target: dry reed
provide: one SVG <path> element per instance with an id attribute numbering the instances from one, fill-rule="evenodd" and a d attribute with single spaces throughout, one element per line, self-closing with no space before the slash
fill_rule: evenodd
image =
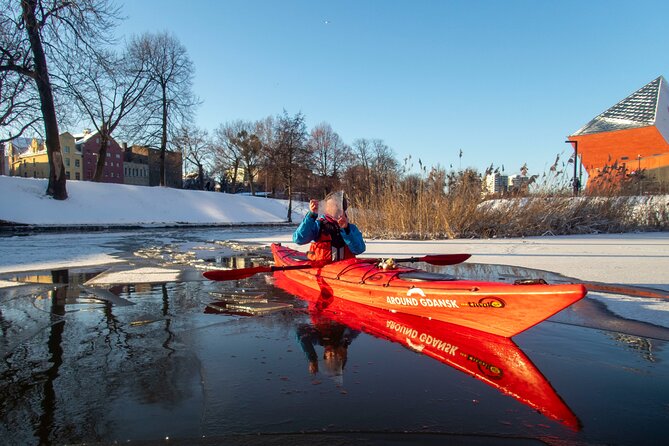
<path id="1" fill-rule="evenodd" d="M 419 239 L 516 237 L 530 236 L 669 230 L 669 196 L 589 196 L 571 197 L 566 195 L 567 189 L 537 192 L 520 197 L 506 199 L 486 200 L 482 198 L 480 180 L 475 181 L 476 175 L 466 171 L 453 174 L 445 187 L 438 183 L 434 184 L 424 177 L 383 185 L 377 193 L 364 198 L 354 197 L 350 216 L 369 238 Z"/>

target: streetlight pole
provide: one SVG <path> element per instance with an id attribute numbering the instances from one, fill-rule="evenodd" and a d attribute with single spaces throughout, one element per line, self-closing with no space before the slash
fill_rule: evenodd
<path id="1" fill-rule="evenodd" d="M 642 181 L 640 165 L 641 155 L 639 154 L 637 155 L 638 163 L 637 173 L 638 189 L 638 195 L 641 195 L 642 193 L 642 188 L 641 179 Z"/>
<path id="2" fill-rule="evenodd" d="M 571 143 L 574 148 L 575 153 L 574 154 L 574 163 L 573 186 L 573 195 L 577 197 L 579 193 L 580 183 L 577 174 L 578 151 L 578 141 L 572 140 L 568 140 L 564 143 Z"/>

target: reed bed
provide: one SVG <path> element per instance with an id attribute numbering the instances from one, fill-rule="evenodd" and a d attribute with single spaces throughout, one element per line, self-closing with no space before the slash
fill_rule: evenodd
<path id="1" fill-rule="evenodd" d="M 351 218 L 369 238 L 414 239 L 481 238 L 630 232 L 635 231 L 669 231 L 669 195 L 645 196 L 586 196 L 572 197 L 557 193 L 537 193 L 515 198 L 486 200 L 481 197 L 480 186 L 465 184 L 445 191 L 419 184 L 386 187 L 374 196 L 355 200 L 349 213 Z"/>

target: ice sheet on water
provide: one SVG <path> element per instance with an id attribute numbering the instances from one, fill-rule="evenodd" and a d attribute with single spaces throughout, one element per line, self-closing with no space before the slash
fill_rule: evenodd
<path id="1" fill-rule="evenodd" d="M 171 269 L 151 267 L 144 267 L 128 270 L 117 270 L 104 272 L 84 284 L 88 286 L 93 285 L 127 284 L 131 283 L 135 284 L 140 283 L 162 283 L 178 281 L 181 271 L 177 269 Z"/>
<path id="2" fill-rule="evenodd" d="M 620 295 L 593 293 L 589 293 L 587 297 L 596 300 L 606 305 L 609 310 L 621 317 L 649 323 L 669 328 L 669 300 L 657 298 L 637 297 L 632 297 Z"/>
<path id="3" fill-rule="evenodd" d="M 0 288 L 5 288 L 22 285 L 22 283 L 12 281 L 0 280 Z"/>

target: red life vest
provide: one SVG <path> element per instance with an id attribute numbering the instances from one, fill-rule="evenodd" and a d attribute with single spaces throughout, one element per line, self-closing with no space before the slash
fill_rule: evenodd
<path id="1" fill-rule="evenodd" d="M 311 243 L 307 256 L 311 261 L 327 263 L 351 258 L 355 257 L 346 244 L 341 235 L 341 229 L 335 221 L 327 218 L 319 218 L 320 226 L 320 233 L 318 239 Z"/>

